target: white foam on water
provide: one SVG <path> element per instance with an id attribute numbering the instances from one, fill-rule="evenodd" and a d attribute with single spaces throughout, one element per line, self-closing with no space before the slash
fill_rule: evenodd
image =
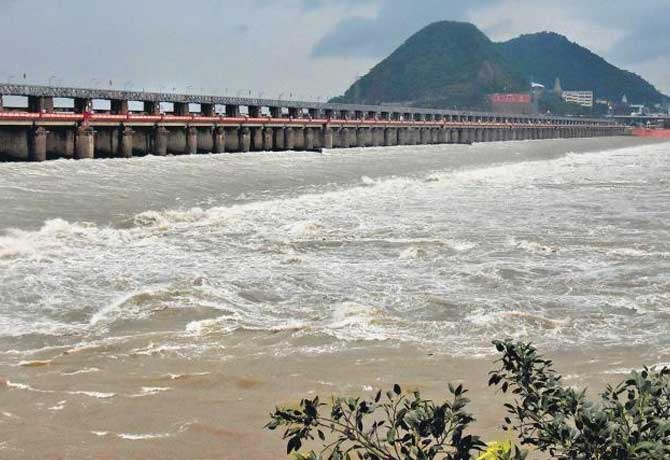
<path id="1" fill-rule="evenodd" d="M 20 361 L 17 365 L 19 367 L 40 367 L 45 366 L 51 364 L 52 360 L 22 360 L 24 361 Z"/>
<path id="2" fill-rule="evenodd" d="M 449 247 L 459 252 L 463 252 L 468 251 L 475 248 L 478 244 L 476 242 L 466 241 L 451 240 L 447 241 L 448 248 Z"/>
<path id="3" fill-rule="evenodd" d="M 670 252 L 656 252 L 652 250 L 647 250 L 635 248 L 629 248 L 623 247 L 621 248 L 614 248 L 607 251 L 607 253 L 614 256 L 618 256 L 624 258 L 643 258 L 647 257 L 662 258 L 670 258 Z"/>
<path id="4" fill-rule="evenodd" d="M 316 329 L 341 340 L 352 341 L 379 341 L 394 340 L 405 341 L 413 339 L 403 334 L 402 328 L 397 327 L 397 320 L 386 315 L 382 309 L 375 307 L 355 302 L 344 302 L 335 306 L 328 321 Z"/>
<path id="5" fill-rule="evenodd" d="M 404 260 L 408 260 L 420 258 L 427 256 L 427 252 L 425 249 L 413 246 L 412 246 L 400 252 L 399 259 Z"/>
<path id="6" fill-rule="evenodd" d="M 55 405 L 48 408 L 48 410 L 53 411 L 60 411 L 64 409 L 67 402 L 67 400 L 64 400 L 60 401 Z"/>
<path id="7" fill-rule="evenodd" d="M 0 337 L 40 334 L 63 338 L 77 350 L 96 352 L 109 335 L 128 337 L 159 331 L 171 332 L 173 340 L 134 348 L 130 354 L 146 356 L 203 351 L 217 335 L 246 331 L 281 331 L 283 336 L 327 335 L 341 341 L 384 340 L 426 343 L 464 354 L 480 352 L 495 331 L 510 332 L 552 346 L 568 346 L 575 343 L 653 343 L 664 335 L 659 314 L 669 312 L 667 287 L 660 275 L 670 250 L 663 216 L 667 214 L 667 191 L 654 180 L 668 171 L 666 147 L 652 146 L 571 155 L 546 161 L 528 161 L 459 170 L 432 171 L 419 177 L 372 178 L 372 172 L 349 186 L 306 187 L 307 193 L 288 192 L 236 204 L 140 212 L 128 220 L 126 229 L 51 219 L 37 231 L 7 230 L 0 238 L 0 295 L 7 299 L 0 313 Z M 290 170 L 295 164 L 292 156 L 270 158 Z M 456 300 L 448 304 L 430 303 L 430 295 Z M 89 174 L 109 174 L 110 163 L 104 163 Z M 624 289 L 630 279 L 640 280 L 639 285 Z M 189 346 L 179 341 L 187 336 L 196 342 Z M 502 144 L 490 148 L 503 150 L 512 148 Z M 398 150 L 399 157 L 414 150 Z M 633 157 L 638 168 L 628 168 Z"/>
<path id="8" fill-rule="evenodd" d="M 142 387 L 140 393 L 134 394 L 129 395 L 129 397 L 134 398 L 138 398 L 158 395 L 158 394 L 170 391 L 173 389 L 169 387 Z"/>
<path id="9" fill-rule="evenodd" d="M 615 368 L 602 371 L 601 374 L 606 375 L 624 375 L 626 376 L 634 372 L 639 372 L 643 370 L 642 368 L 633 368 L 621 367 L 619 368 Z M 648 368 L 654 370 L 659 371 L 665 368 L 670 368 L 670 363 L 658 363 L 654 365 L 648 366 Z"/>
<path id="10" fill-rule="evenodd" d="M 82 374 L 86 374 L 100 372 L 100 369 L 95 367 L 90 367 L 92 368 L 85 368 L 74 371 L 66 372 L 61 372 L 62 377 L 63 376 L 74 376 Z"/>
<path id="11" fill-rule="evenodd" d="M 16 257 L 20 255 L 35 255 L 35 247 L 26 239 L 20 237 L 22 236 L 18 230 L 10 230 L 7 236 L 0 237 L 0 259 Z"/>
<path id="12" fill-rule="evenodd" d="M 125 440 L 136 441 L 156 439 L 161 439 L 168 438 L 172 436 L 170 433 L 121 433 L 116 435 L 118 437 Z"/>
<path id="13" fill-rule="evenodd" d="M 176 434 L 184 433 L 192 424 L 192 422 L 188 422 L 180 425 L 174 432 L 152 433 L 134 433 L 128 432 L 116 433 L 108 431 L 91 431 L 92 434 L 100 437 L 113 436 L 123 440 L 134 441 L 139 441 L 160 439 L 164 439 L 172 437 Z"/>
<path id="14" fill-rule="evenodd" d="M 93 398 L 100 399 L 108 399 L 116 397 L 116 393 L 107 392 L 103 392 L 89 391 L 77 390 L 79 391 L 69 391 L 65 393 L 75 395 L 81 395 Z"/>
<path id="15" fill-rule="evenodd" d="M 139 214 L 134 217 L 134 222 L 137 226 L 144 227 L 154 227 L 166 230 L 177 223 L 185 223 L 183 224 L 195 223 L 204 219 L 207 217 L 207 212 L 200 207 L 196 207 L 188 210 L 147 211 L 143 213 Z"/>
<path id="16" fill-rule="evenodd" d="M 549 245 L 534 241 L 521 240 L 511 239 L 509 242 L 510 245 L 523 250 L 533 253 L 544 254 L 552 254 L 556 253 L 560 251 L 560 247 L 556 245 Z"/>
<path id="17" fill-rule="evenodd" d="M 48 390 L 44 390 L 33 387 L 31 385 L 22 383 L 14 382 L 7 380 L 5 383 L 6 387 L 20 390 L 38 393 L 54 393 L 54 391 Z"/>
<path id="18" fill-rule="evenodd" d="M 287 233 L 296 237 L 311 236 L 317 235 L 323 231 L 324 227 L 320 224 L 316 222 L 306 221 L 301 222 L 297 222 L 289 225 L 286 228 Z"/>
<path id="19" fill-rule="evenodd" d="M 213 374 L 210 372 L 196 372 L 198 373 L 176 374 L 167 374 L 167 377 L 171 380 L 179 380 L 197 377 L 207 376 Z"/>
<path id="20" fill-rule="evenodd" d="M 361 179 L 361 181 L 364 185 L 369 186 L 376 185 L 378 182 L 375 180 L 367 176 L 362 176 Z"/>
<path id="21" fill-rule="evenodd" d="M 148 358 L 166 356 L 191 357 L 203 353 L 212 348 L 222 349 L 223 347 L 214 343 L 188 343 L 180 342 L 178 343 L 168 341 L 162 344 L 151 343 L 147 346 L 131 349 L 126 356 L 135 357 L 146 357 Z M 183 338 L 187 339 L 189 336 L 187 335 Z"/>
<path id="22" fill-rule="evenodd" d="M 136 301 L 142 302 L 142 300 L 155 296 L 159 296 L 170 290 L 170 286 L 166 285 L 157 285 L 146 288 L 143 288 L 123 295 L 117 299 L 97 310 L 89 320 L 89 326 L 98 326 L 102 324 L 113 322 L 123 318 L 140 319 L 152 315 L 152 309 L 144 310 L 132 304 Z"/>

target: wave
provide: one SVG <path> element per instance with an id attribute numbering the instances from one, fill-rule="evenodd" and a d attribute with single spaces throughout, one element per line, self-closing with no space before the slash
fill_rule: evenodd
<path id="1" fill-rule="evenodd" d="M 510 239 L 508 244 L 516 248 L 524 250 L 531 253 L 542 254 L 555 254 L 560 251 L 560 247 L 557 245 L 551 245 L 536 241 Z"/>
<path id="2" fill-rule="evenodd" d="M 196 422 L 186 422 L 174 427 L 172 431 L 164 432 L 142 433 L 137 433 L 125 432 L 117 433 L 109 431 L 101 431 L 93 430 L 89 432 L 95 436 L 102 437 L 112 436 L 123 440 L 134 441 L 140 441 L 162 439 L 170 438 L 185 432 Z"/>
<path id="3" fill-rule="evenodd" d="M 155 312 L 160 304 L 173 298 L 183 291 L 177 287 L 168 284 L 142 288 L 138 290 L 124 295 L 109 304 L 103 306 L 92 315 L 89 321 L 89 326 L 97 326 L 103 323 L 110 323 L 121 319 L 130 317 L 135 320 L 145 318 Z M 194 284 L 203 283 L 203 279 L 195 279 Z"/>
<path id="4" fill-rule="evenodd" d="M 17 365 L 17 366 L 22 367 L 40 367 L 47 366 L 51 364 L 53 360 L 48 359 L 50 360 L 30 360 L 20 361 Z"/>
<path id="5" fill-rule="evenodd" d="M 113 398 L 118 395 L 116 393 L 106 392 L 87 391 L 81 390 L 75 391 L 69 391 L 65 393 L 72 395 L 81 395 L 98 399 L 106 399 Z"/>
<path id="6" fill-rule="evenodd" d="M 8 380 L 3 382 L 7 388 L 8 388 L 37 393 L 54 393 L 54 391 L 35 388 L 28 384 L 20 383 Z"/>
<path id="7" fill-rule="evenodd" d="M 355 184 L 337 190 L 312 188 L 306 193 L 223 206 L 147 211 L 134 215 L 119 228 L 53 218 L 36 231 L 6 230 L 0 238 L 0 294 L 6 301 L 0 316 L 1 337 L 48 333 L 65 344 L 95 342 L 102 337 L 168 332 L 178 339 L 193 338 L 196 351 L 217 335 L 245 331 L 282 332 L 281 337 L 321 334 L 343 341 L 390 340 L 453 345 L 468 335 L 486 334 L 496 330 L 533 334 L 544 333 L 560 341 L 557 331 L 565 332 L 565 343 L 576 338 L 596 340 L 574 324 L 557 321 L 547 313 L 546 304 L 561 304 L 575 318 L 583 300 L 548 283 L 549 276 L 587 296 L 608 309 L 621 294 L 632 304 L 650 304 L 638 312 L 652 318 L 663 308 L 650 308 L 664 300 L 658 283 L 634 287 L 638 291 L 622 294 L 611 280 L 628 274 L 625 262 L 615 267 L 602 254 L 608 252 L 623 262 L 644 257 L 650 261 L 637 275 L 651 279 L 661 256 L 668 253 L 661 230 L 648 230 L 649 239 L 657 234 L 658 248 L 636 246 L 639 236 L 618 234 L 620 249 L 598 248 L 587 230 L 604 234 L 626 227 L 627 218 L 643 212 L 620 208 L 621 197 L 610 191 L 592 197 L 573 192 L 568 185 L 595 177 L 601 182 L 621 183 L 622 165 L 630 164 L 631 151 L 611 160 L 611 168 L 601 173 L 599 163 L 612 157 L 612 152 L 571 155 L 549 161 L 491 165 L 482 168 L 436 171 L 418 177 L 361 177 Z M 133 354 L 145 356 L 185 352 L 187 344 L 173 344 L 158 334 L 152 346 L 133 346 Z M 623 337 L 643 335 L 630 327 L 636 319 L 622 313 L 611 334 Z M 459 299 L 459 311 L 425 300 L 428 296 Z M 601 208 L 585 212 L 583 207 L 596 198 Z M 653 189 L 648 196 L 662 204 L 662 191 Z M 597 308 L 589 304 L 582 314 L 589 315 Z M 460 331 L 464 323 L 472 330 Z"/>
<path id="8" fill-rule="evenodd" d="M 107 431 L 91 431 L 91 435 L 92 434 L 98 437 L 103 437 L 112 436 L 116 437 L 120 439 L 132 441 L 138 441 L 169 438 L 174 434 L 170 433 L 114 433 Z"/>
<path id="9" fill-rule="evenodd" d="M 141 398 L 150 396 L 154 396 L 166 392 L 173 390 L 169 387 L 142 387 L 140 393 L 130 395 L 127 397 L 134 398 Z"/>
<path id="10" fill-rule="evenodd" d="M 63 372 L 62 371 L 60 375 L 65 376 L 74 376 L 78 375 L 85 374 L 100 372 L 100 369 L 95 367 L 90 367 L 92 368 L 85 368 L 72 371 Z"/>
<path id="11" fill-rule="evenodd" d="M 11 381 L 8 380 L 3 382 L 6 388 L 36 393 L 51 394 L 61 394 L 75 396 L 84 396 L 90 398 L 105 400 L 115 398 L 120 396 L 130 398 L 138 398 L 154 396 L 166 392 L 171 391 L 172 387 L 142 387 L 139 393 L 127 394 L 120 395 L 114 392 L 108 392 L 85 390 L 52 390 L 36 388 L 28 384 Z M 177 376 L 170 379 L 175 380 L 203 375 L 208 375 L 208 373 L 197 373 L 195 374 L 186 374 L 183 376 Z M 68 401 L 60 401 L 59 405 L 63 405 Z M 50 409 L 53 410 L 60 410 L 58 409 Z"/>
<path id="12" fill-rule="evenodd" d="M 418 247 L 414 246 L 410 246 L 410 247 L 402 251 L 399 256 L 399 259 L 404 260 L 408 260 L 421 258 L 426 257 L 428 253 L 425 249 Z"/>

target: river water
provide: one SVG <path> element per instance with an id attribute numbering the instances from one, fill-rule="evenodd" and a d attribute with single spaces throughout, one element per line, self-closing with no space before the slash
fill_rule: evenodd
<path id="1" fill-rule="evenodd" d="M 670 360 L 670 143 L 632 138 L 609 138 L 365 149 L 311 153 L 269 153 L 0 164 L 0 459 L 195 459 L 282 458 L 282 445 L 276 434 L 261 429 L 275 403 L 289 403 L 307 394 L 362 393 L 398 382 L 441 398 L 447 381 L 463 381 L 473 392 L 480 431 L 495 437 L 501 411 L 495 395 L 486 389 L 486 375 L 495 356 L 490 340 L 507 337 L 530 340 L 555 359 L 571 384 L 599 387 L 640 364 L 660 365 Z"/>

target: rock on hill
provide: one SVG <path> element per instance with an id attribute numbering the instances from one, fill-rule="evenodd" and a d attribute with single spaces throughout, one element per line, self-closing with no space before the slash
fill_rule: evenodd
<path id="1" fill-rule="evenodd" d="M 521 73 L 508 63 L 493 42 L 472 24 L 459 22 L 440 22 L 429 25 L 411 37 L 387 58 L 377 65 L 365 76 L 360 79 L 342 96 L 332 101 L 337 102 L 351 102 L 375 104 L 394 103 L 428 107 L 481 107 L 487 105 L 486 95 L 493 92 L 524 90 L 527 85 Z"/>
<path id="2" fill-rule="evenodd" d="M 593 90 L 598 98 L 603 98 L 617 103 L 625 94 L 630 102 L 648 104 L 663 102 L 667 98 L 652 85 L 641 77 L 631 72 L 617 68 L 596 54 L 561 35 L 550 32 L 523 35 L 498 45 L 500 52 L 509 60 L 513 61 L 527 79 L 533 78 L 537 82 L 544 84 L 548 88 L 552 88 L 556 77 L 560 78 L 563 90 Z"/>
<path id="3" fill-rule="evenodd" d="M 564 89 L 593 90 L 597 97 L 617 101 L 625 94 L 630 102 L 650 104 L 667 100 L 665 96 L 639 76 L 611 65 L 600 57 L 560 35 L 547 32 L 522 36 L 504 43 L 494 43 L 474 25 L 462 22 L 442 21 L 430 25 L 415 34 L 389 56 L 351 86 L 344 95 L 333 99 L 332 102 L 378 104 L 391 103 L 440 108 L 488 108 L 487 94 L 498 92 L 528 91 L 531 78 L 552 89 L 556 77 L 560 78 Z"/>

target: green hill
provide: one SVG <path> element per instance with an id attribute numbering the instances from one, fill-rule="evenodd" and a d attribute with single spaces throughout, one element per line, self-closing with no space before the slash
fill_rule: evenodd
<path id="1" fill-rule="evenodd" d="M 637 75 L 613 66 L 597 55 L 557 34 L 546 32 L 521 36 L 503 43 L 494 43 L 474 25 L 461 22 L 443 21 L 429 25 L 412 36 L 401 46 L 348 89 L 343 96 L 335 98 L 331 102 L 375 104 L 398 104 L 422 107 L 488 109 L 487 95 L 496 92 L 528 92 L 531 79 L 545 85 L 549 90 L 553 87 L 555 78 L 559 76 L 564 90 L 593 90 L 596 97 L 619 102 L 625 93 L 630 103 L 650 104 L 667 101 L 667 97 L 662 94 L 649 83 Z"/>
<path id="2" fill-rule="evenodd" d="M 508 60 L 513 61 L 526 78 L 543 84 L 552 89 L 556 77 L 560 78 L 563 90 L 593 90 L 597 98 L 603 98 L 618 103 L 625 93 L 630 103 L 651 104 L 662 102 L 667 98 L 652 85 L 636 74 L 618 68 L 587 49 L 570 41 L 564 36 L 550 32 L 544 32 L 525 35 L 497 45 L 500 51 Z"/>
<path id="3" fill-rule="evenodd" d="M 332 102 L 363 103 L 375 104 L 392 103 L 428 107 L 485 107 L 487 103 L 486 95 L 493 92 L 524 90 L 527 86 L 522 74 L 506 61 L 492 41 L 472 24 L 459 22 L 440 22 L 429 25 L 411 37 L 395 51 L 354 84 L 343 96 L 336 98 Z"/>

